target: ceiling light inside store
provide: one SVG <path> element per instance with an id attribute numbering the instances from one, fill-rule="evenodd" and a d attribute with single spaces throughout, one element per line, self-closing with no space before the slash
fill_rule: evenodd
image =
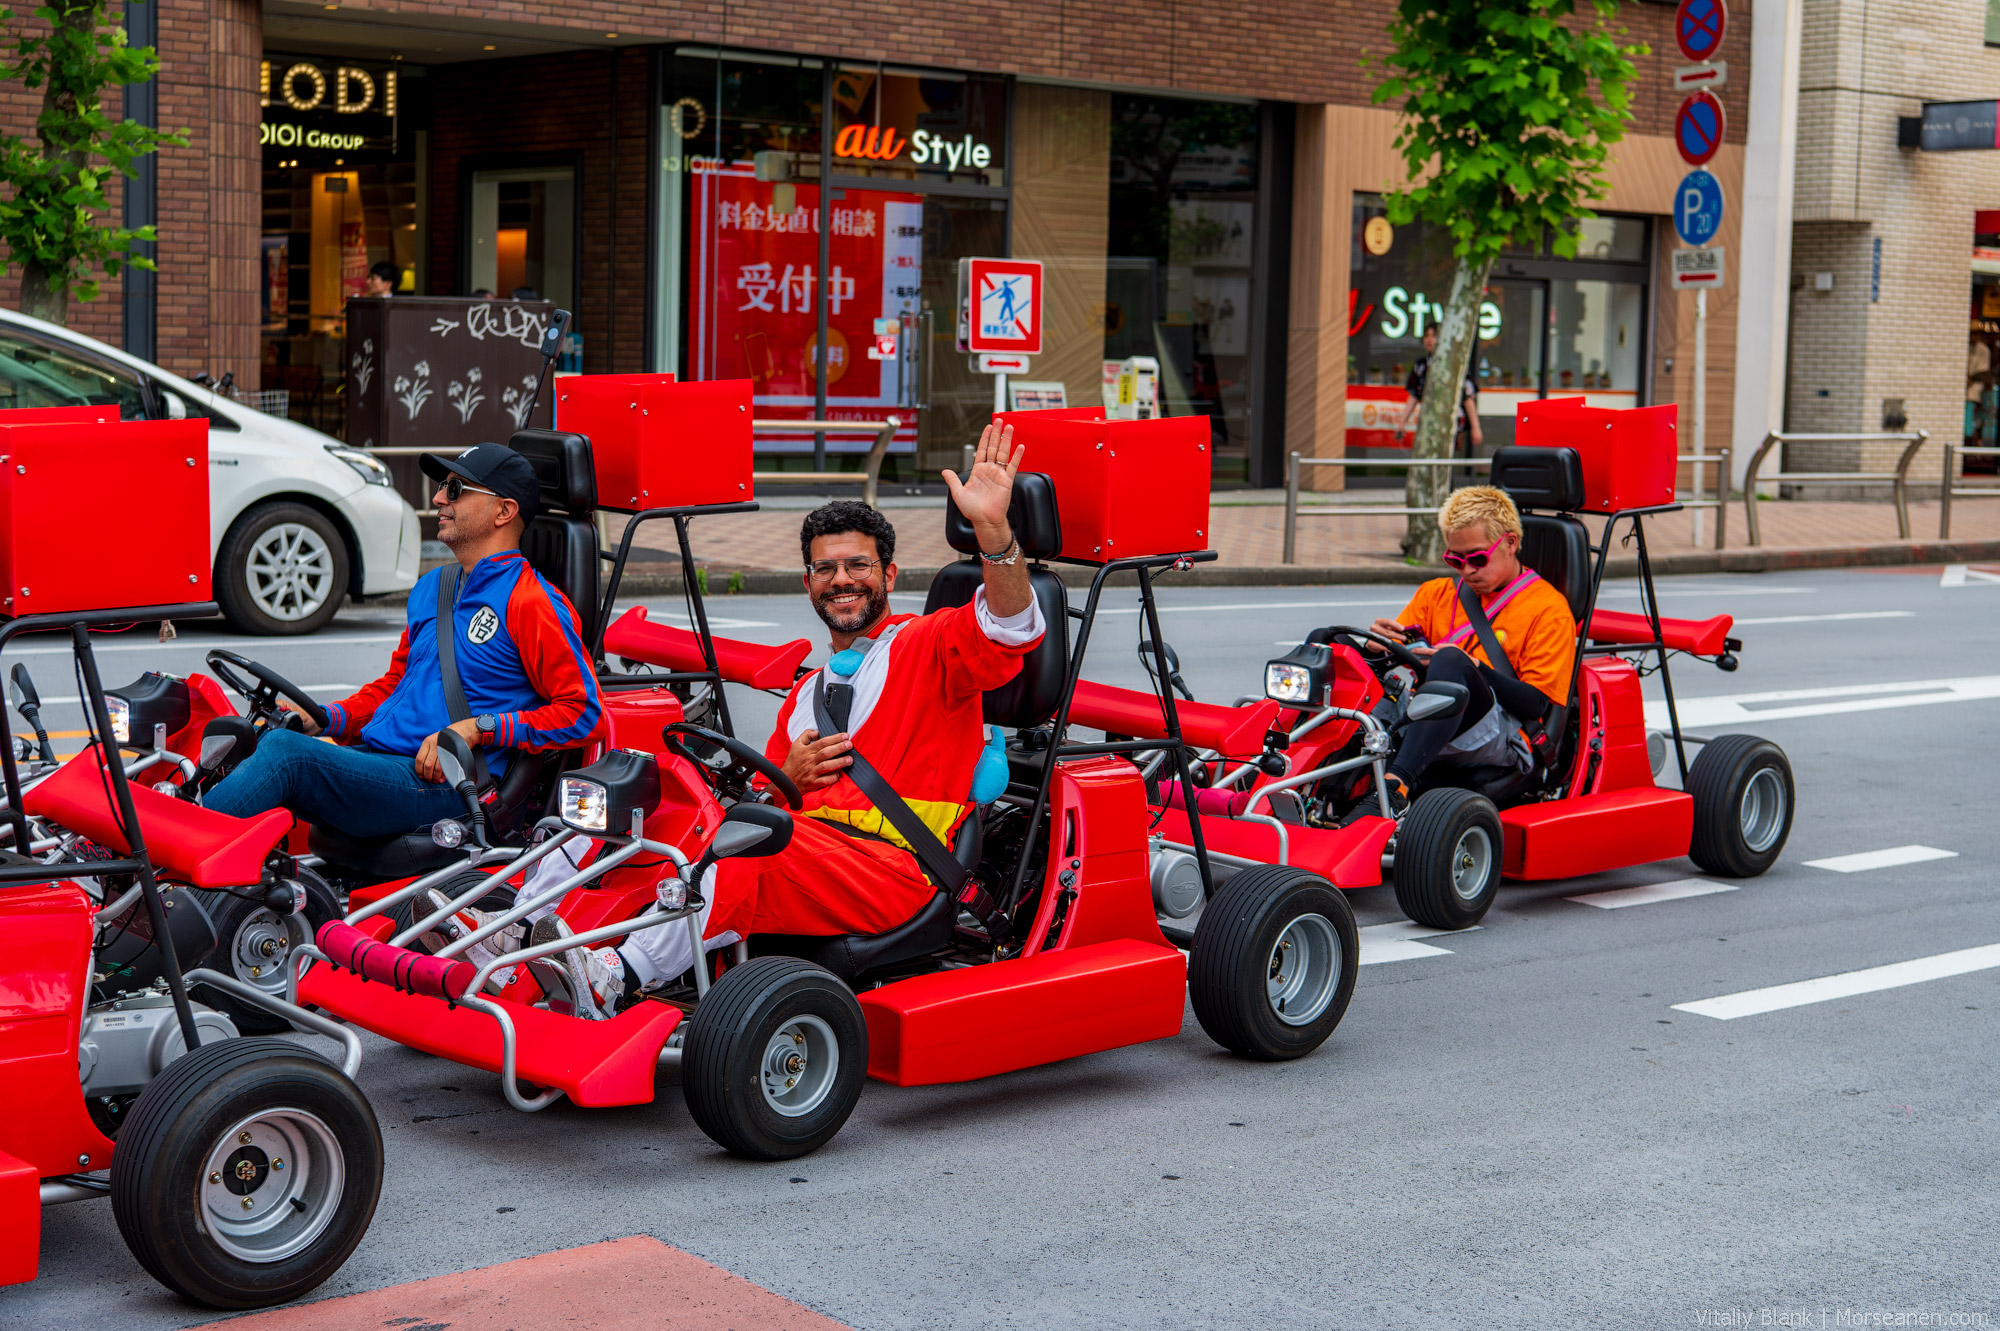
<path id="1" fill-rule="evenodd" d="M 604 36 L 608 39 L 614 39 L 618 38 L 619 34 L 615 32 L 607 32 Z"/>
<path id="2" fill-rule="evenodd" d="M 489 45 L 484 45 L 482 49 L 486 51 L 492 51 L 496 49 L 495 45 L 487 44 Z"/>

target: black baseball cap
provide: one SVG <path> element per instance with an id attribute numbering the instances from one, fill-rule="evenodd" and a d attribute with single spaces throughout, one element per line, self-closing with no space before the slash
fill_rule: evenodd
<path id="1" fill-rule="evenodd" d="M 453 457 L 426 453 L 419 458 L 423 474 L 440 483 L 450 474 L 516 502 L 526 523 L 537 515 L 540 486 L 533 466 L 526 457 L 509 447 L 495 443 L 481 443 Z"/>

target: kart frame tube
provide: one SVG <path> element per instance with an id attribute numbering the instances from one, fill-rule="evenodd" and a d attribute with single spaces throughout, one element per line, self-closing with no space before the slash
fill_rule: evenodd
<path id="1" fill-rule="evenodd" d="M 109 750 L 104 763 L 129 848 L 127 862 L 100 863 L 93 872 L 132 872 L 137 875 L 185 1046 L 190 1052 L 201 1046 L 185 980 L 166 920 L 164 906 L 130 792 L 123 762 L 117 758 L 115 741 L 89 631 L 92 626 L 217 616 L 220 606 L 210 601 L 18 617 L 0 626 L 0 652 L 18 633 L 69 628 L 75 660 L 83 678 L 85 703 L 100 746 Z M 4 710 L 0 710 L 0 773 L 8 803 L 7 816 L 16 829 L 16 846 L 27 847 L 31 842 L 9 727 Z M 46 865 L 24 874 L 31 866 L 6 866 L 16 871 L 0 873 L 0 882 L 53 882 L 75 877 L 74 866 Z"/>
<path id="2" fill-rule="evenodd" d="M 1052 723 L 1050 748 L 1038 781 L 1020 852 L 1002 908 L 1011 914 L 1023 897 L 1028 864 L 1047 808 L 1056 768 L 1061 758 L 1098 754 L 1164 751 L 1172 755 L 1203 885 L 1204 900 L 1213 898 L 1215 887 L 1196 804 L 1189 760 L 1192 752 L 1182 736 L 1152 583 L 1155 570 L 1181 568 L 1218 559 L 1218 553 L 1210 551 L 1128 558 L 1095 565 L 1092 561 L 1058 558 L 1056 562 L 1096 568 L 1082 612 L 1069 608 L 1069 614 L 1081 623 L 1069 661 L 1061 701 Z M 1153 646 L 1155 695 L 1160 698 L 1167 737 L 1161 740 L 1140 740 L 1071 745 L 1062 743 L 1105 584 L 1113 573 L 1136 571 L 1145 626 Z"/>

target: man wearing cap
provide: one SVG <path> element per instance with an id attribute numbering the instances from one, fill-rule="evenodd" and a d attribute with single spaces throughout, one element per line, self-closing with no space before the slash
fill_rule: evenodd
<path id="1" fill-rule="evenodd" d="M 328 744 L 317 742 L 318 727 L 299 712 L 299 729 L 266 732 L 255 752 L 206 795 L 205 807 L 241 817 L 283 806 L 308 821 L 361 839 L 403 833 L 464 812 L 461 798 L 446 785 L 436 755 L 438 733 L 449 725 L 482 753 L 489 773 L 497 780 L 516 750 L 531 752 L 583 746 L 600 730 L 604 715 L 576 613 L 561 592 L 532 569 L 518 547 L 540 492 L 529 460 L 505 446 L 485 442 L 453 458 L 428 453 L 420 459 L 423 473 L 440 483 L 433 495 L 440 539 L 458 560 L 424 576 L 410 593 L 406 630 L 385 675 L 347 698 L 326 705 Z M 458 575 L 447 625 L 470 719 L 452 721 L 438 649 L 440 578 Z"/>

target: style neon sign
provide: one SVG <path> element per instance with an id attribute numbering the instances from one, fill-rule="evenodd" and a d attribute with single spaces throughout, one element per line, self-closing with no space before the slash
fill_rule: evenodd
<path id="1" fill-rule="evenodd" d="M 907 148 L 911 163 L 920 166 L 942 166 L 948 173 L 968 168 L 982 169 L 992 165 L 992 151 L 989 145 L 976 141 L 969 133 L 954 141 L 920 128 L 906 138 L 891 127 L 851 124 L 840 130 L 834 144 L 835 157 L 843 159 L 888 162 L 900 157 Z"/>
<path id="2" fill-rule="evenodd" d="M 1425 331 L 1427 316 L 1431 323 L 1439 322 L 1444 311 L 1444 305 L 1429 298 L 1420 292 L 1411 293 L 1399 286 L 1389 288 L 1383 295 L 1383 314 L 1380 324 L 1381 335 L 1391 338 L 1421 337 Z M 1478 336 L 1482 340 L 1491 340 L 1499 336 L 1502 325 L 1502 312 L 1494 302 L 1486 301 L 1479 306 Z"/>

